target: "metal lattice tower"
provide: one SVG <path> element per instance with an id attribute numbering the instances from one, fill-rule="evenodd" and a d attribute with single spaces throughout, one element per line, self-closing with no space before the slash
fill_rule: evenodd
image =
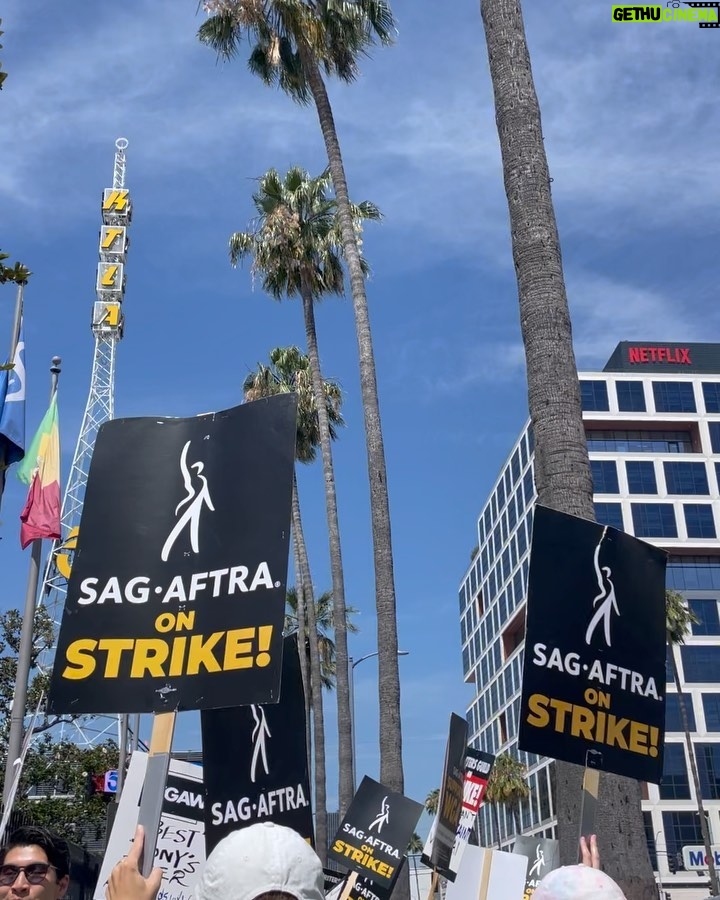
<path id="1" fill-rule="evenodd" d="M 91 327 L 94 338 L 94 354 L 89 393 L 62 504 L 61 521 L 62 540 L 53 542 L 46 564 L 39 602 L 45 606 L 54 623 L 57 636 L 64 608 L 73 555 L 76 544 L 91 459 L 98 430 L 103 423 L 114 417 L 114 392 L 116 348 L 123 335 L 124 318 L 122 305 L 125 288 L 124 268 L 128 245 L 127 230 L 131 220 L 132 208 L 129 193 L 125 186 L 127 139 L 119 138 L 116 142 L 112 187 L 104 189 L 101 203 L 102 219 L 99 242 L 99 258 L 96 277 L 96 299 L 93 305 Z M 88 744 L 118 735 L 118 717 L 96 717 L 85 717 L 72 723 L 72 734 L 64 733 L 65 737 Z M 50 671 L 56 651 L 54 647 L 39 660 L 41 670 Z"/>

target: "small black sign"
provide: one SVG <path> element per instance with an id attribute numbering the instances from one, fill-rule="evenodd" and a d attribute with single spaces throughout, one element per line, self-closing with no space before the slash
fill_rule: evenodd
<path id="1" fill-rule="evenodd" d="M 51 683 L 49 706 L 51 713 L 136 713 L 221 707 L 240 704 L 278 702 L 295 438 L 296 397 L 288 394 L 189 419 L 142 418 L 113 420 L 101 426 L 94 450 Z"/>
<path id="2" fill-rule="evenodd" d="M 351 888 L 347 900 L 389 900 L 392 892 L 390 888 L 384 887 L 369 878 L 358 876 L 354 884 Z M 403 864 L 404 860 L 401 863 L 401 869 Z"/>
<path id="3" fill-rule="evenodd" d="M 446 872 L 450 869 L 450 863 L 463 806 L 463 796 L 464 774 L 467 744 L 467 720 L 453 713 L 451 717 L 436 819 L 433 824 L 432 841 L 429 847 L 426 845 L 424 861 L 431 867 Z"/>
<path id="4" fill-rule="evenodd" d="M 536 505 L 529 577 L 519 746 L 522 750 L 583 765 L 588 751 L 595 751 L 599 769 L 657 784 L 662 774 L 664 729 L 666 629 L 665 622 L 665 570 L 667 555 L 662 551 L 620 531 Z"/>
<path id="5" fill-rule="evenodd" d="M 407 847 L 423 809 L 422 805 L 399 794 L 366 776 L 361 783 L 330 847 L 329 856 L 381 887 L 391 888 L 405 857 Z"/>
<path id="6" fill-rule="evenodd" d="M 528 858 L 528 867 L 523 900 L 530 900 L 541 880 L 550 872 L 560 866 L 560 860 L 559 841 L 552 839 L 534 836 L 516 836 L 512 853 L 523 855 Z"/>
<path id="7" fill-rule="evenodd" d="M 283 665 L 280 703 L 265 706 L 257 705 L 202 711 L 201 720 L 206 804 L 205 830 L 207 854 L 211 852 L 217 843 L 230 832 L 258 821 L 271 821 L 294 829 L 304 838 L 313 843 L 313 822 L 308 769 L 304 696 L 296 635 L 284 638 Z"/>

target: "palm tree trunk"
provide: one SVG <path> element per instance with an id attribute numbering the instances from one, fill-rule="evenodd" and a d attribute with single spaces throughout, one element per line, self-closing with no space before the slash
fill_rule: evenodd
<path id="1" fill-rule="evenodd" d="M 522 835 L 522 827 L 521 823 L 519 806 L 517 804 L 513 804 L 511 808 L 514 823 L 515 827 L 516 835 Z"/>
<path id="2" fill-rule="evenodd" d="M 304 695 L 306 728 L 307 753 L 308 765 L 310 765 L 311 758 L 311 690 L 308 658 L 304 648 L 308 629 L 305 602 L 305 590 L 300 570 L 299 553 L 296 536 L 293 529 L 295 580 L 297 603 L 297 611 L 298 651 Z M 293 493 L 296 488 L 293 484 Z"/>
<path id="3" fill-rule="evenodd" d="M 292 522 L 306 604 L 307 631 L 310 648 L 310 670 L 311 700 L 313 712 L 313 733 L 315 781 L 315 849 L 323 865 L 326 865 L 328 840 L 327 829 L 326 767 L 322 686 L 315 611 L 314 594 L 301 519 L 296 474 L 293 478 L 292 509 Z M 304 656 L 304 646 L 300 651 Z"/>
<path id="4" fill-rule="evenodd" d="M 520 317 L 527 367 L 529 410 L 535 438 L 534 471 L 539 503 L 565 512 L 594 520 L 591 481 L 560 248 L 539 110 L 519 0 L 481 0 L 481 10 L 487 44 L 510 221 L 513 253 L 519 293 Z M 601 779 L 597 830 L 605 869 L 621 886 L 629 900 L 649 900 L 656 893 L 644 830 L 639 782 L 605 773 Z M 558 761 L 556 799 L 562 864 L 576 863 L 582 768 Z"/>
<path id="5" fill-rule="evenodd" d="M 673 676 L 678 697 L 683 727 L 697 803 L 705 852 L 708 862 L 708 866 L 711 895 L 716 896 L 720 893 L 718 885 L 718 878 L 715 866 L 708 825 L 702 797 L 701 788 L 693 744 L 691 737 L 684 696 L 674 655 L 674 649 L 670 647 L 670 656 L 672 664 Z"/>
<path id="6" fill-rule="evenodd" d="M 316 62 L 309 49 L 300 41 L 299 48 L 302 63 L 315 104 L 325 145 L 336 198 L 344 252 L 349 274 L 359 354 L 360 376 L 369 476 L 376 598 L 379 681 L 380 779 L 382 784 L 402 793 L 404 786 L 403 774 L 396 604 L 386 466 L 378 399 L 376 372 L 364 279 L 353 221 L 345 171 L 331 107 L 325 85 Z"/>
<path id="7" fill-rule="evenodd" d="M 330 430 L 316 335 L 313 295 L 301 275 L 301 289 L 306 336 L 314 399 L 318 417 L 320 443 L 323 466 L 332 586 L 333 616 L 336 653 L 336 682 L 338 725 L 339 791 L 339 810 L 342 818 L 353 797 L 352 768 L 352 722 L 351 718 L 348 663 L 347 618 L 336 492 Z"/>

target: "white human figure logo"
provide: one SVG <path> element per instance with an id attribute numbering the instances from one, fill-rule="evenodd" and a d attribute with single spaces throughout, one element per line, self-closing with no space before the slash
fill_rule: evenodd
<path id="1" fill-rule="evenodd" d="M 610 623 L 613 611 L 620 616 L 613 583 L 611 579 L 612 573 L 611 568 L 607 566 L 600 567 L 599 562 L 600 547 L 605 534 L 605 530 L 595 550 L 594 557 L 594 565 L 599 591 L 593 601 L 593 606 L 597 608 L 595 613 L 588 626 L 585 638 L 586 644 L 590 644 L 595 630 L 602 620 L 604 628 L 604 635 L 607 646 L 611 647 Z"/>
<path id="2" fill-rule="evenodd" d="M 187 458 L 190 442 L 189 440 L 183 448 L 180 461 L 180 466 L 187 495 L 180 501 L 175 510 L 176 517 L 182 508 L 186 506 L 184 513 L 178 520 L 169 535 L 162 549 L 161 556 L 162 560 L 166 561 L 175 542 L 185 527 L 189 526 L 191 547 L 194 553 L 199 553 L 199 522 L 204 504 L 213 512 L 214 508 L 209 492 L 207 480 L 202 474 L 204 467 L 203 462 L 195 462 L 188 467 Z M 190 470 L 194 470 L 198 484 L 193 487 L 193 475 Z"/>
<path id="3" fill-rule="evenodd" d="M 387 801 L 387 795 L 383 800 L 381 806 L 381 811 L 369 827 L 369 831 L 377 827 L 378 834 L 380 834 L 384 825 L 389 823 L 389 805 Z"/>
<path id="4" fill-rule="evenodd" d="M 540 844 L 536 848 L 536 859 L 528 874 L 528 878 L 530 878 L 534 875 L 540 876 L 541 869 L 545 866 L 544 852 Z"/>
<path id="5" fill-rule="evenodd" d="M 258 761 L 261 759 L 265 774 L 269 776 L 269 769 L 267 757 L 266 738 L 272 737 L 267 723 L 264 710 L 262 706 L 252 704 L 251 709 L 255 724 L 252 734 L 253 746 L 253 754 L 251 762 L 251 780 L 254 784 L 256 780 L 256 773 Z"/>

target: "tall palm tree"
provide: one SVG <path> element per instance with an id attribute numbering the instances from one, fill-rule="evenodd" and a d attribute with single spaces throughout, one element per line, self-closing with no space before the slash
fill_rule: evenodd
<path id="1" fill-rule="evenodd" d="M 551 194 L 551 182 L 543 139 L 540 110 L 534 84 L 520 0 L 481 0 L 481 12 L 487 45 L 511 231 L 512 248 L 518 287 L 521 327 L 526 359 L 529 409 L 535 440 L 535 478 L 539 504 L 594 521 L 592 485 L 582 418 L 579 388 L 557 226 Z M 631 900 L 652 896 L 655 885 L 647 847 L 641 808 L 641 788 L 637 781 L 605 773 L 601 777 L 602 802 L 597 819 L 597 829 L 605 867 Z M 567 763 L 557 762 L 557 806 L 561 859 L 564 864 L 577 862 L 577 838 L 583 769 Z"/>
<path id="2" fill-rule="evenodd" d="M 677 694 L 692 777 L 694 785 L 702 836 L 708 864 L 711 894 L 716 897 L 720 892 L 718 879 L 703 800 L 694 747 L 692 742 L 685 699 L 674 654 L 674 647 L 684 643 L 692 625 L 699 621 L 687 605 L 682 595 L 674 591 L 666 591 L 666 628 L 669 653 Z"/>
<path id="3" fill-rule="evenodd" d="M 248 67 L 268 85 L 277 85 L 298 103 L 314 102 L 326 149 L 335 195 L 344 257 L 348 267 L 358 347 L 370 491 L 376 598 L 379 677 L 380 747 L 380 781 L 396 790 L 403 791 L 402 749 L 396 603 L 386 465 L 377 388 L 377 380 L 357 220 L 350 201 L 346 175 L 333 114 L 322 73 L 350 83 L 358 76 L 358 61 L 376 41 L 384 46 L 392 42 L 396 26 L 387 0 L 207 0 L 204 4 L 211 16 L 199 30 L 200 40 L 214 48 L 223 58 L 236 56 L 243 35 L 252 43 Z M 350 767 L 341 775 L 340 810 L 344 811 L 352 794 Z M 338 654 L 338 668 L 348 665 L 344 655 Z M 347 675 L 342 673 L 337 686 L 343 685 Z"/>
<path id="4" fill-rule="evenodd" d="M 315 616 L 322 685 L 324 689 L 331 691 L 335 689 L 336 663 L 336 647 L 331 635 L 333 628 L 333 612 L 332 593 L 328 591 L 323 593 L 315 599 Z M 294 588 L 290 588 L 286 593 L 285 632 L 301 631 L 301 623 L 298 612 L 298 591 Z M 357 633 L 359 629 L 351 619 L 358 612 L 353 606 L 346 606 L 346 628 L 349 633 Z M 309 655 L 309 641 L 305 630 L 307 651 Z"/>
<path id="5" fill-rule="evenodd" d="M 332 182 L 327 172 L 314 178 L 301 168 L 294 167 L 282 178 L 273 168 L 260 178 L 252 200 L 258 214 L 249 231 L 234 233 L 230 239 L 230 255 L 233 265 L 249 256 L 254 270 L 261 278 L 264 290 L 275 299 L 297 296 L 301 298 L 310 366 L 311 385 L 317 411 L 317 420 L 324 477 L 335 631 L 338 722 L 340 811 L 342 815 L 352 798 L 352 727 L 348 671 L 347 622 L 344 580 L 330 426 L 326 405 L 322 400 L 324 390 L 315 323 L 315 302 L 330 294 L 341 295 L 345 289 L 341 260 L 342 246 L 338 223 L 336 201 L 327 195 Z M 380 213 L 374 205 L 367 202 L 353 207 L 354 220 L 379 219 Z"/>
<path id="6" fill-rule="evenodd" d="M 326 772 L 322 678 L 313 586 L 302 524 L 296 474 L 294 475 L 292 498 L 292 522 L 295 557 L 300 576 L 297 594 L 297 618 L 308 638 L 310 653 L 310 671 L 308 675 L 305 653 L 299 654 L 313 713 L 313 734 L 315 781 L 316 829 L 317 852 L 323 862 L 326 858 L 327 838 Z M 296 459 L 306 465 L 315 460 L 320 439 L 319 420 L 314 392 L 310 385 L 310 360 L 296 347 L 277 347 L 270 352 L 271 366 L 259 365 L 256 371 L 249 374 L 244 383 L 244 397 L 249 401 L 289 391 L 297 392 L 298 400 Z M 340 410 L 342 398 L 339 386 L 334 381 L 325 381 L 323 385 L 323 402 L 329 425 L 331 439 L 335 439 L 337 427 L 344 424 Z"/>
<path id="7" fill-rule="evenodd" d="M 496 757 L 488 782 L 485 795 L 484 801 L 492 805 L 495 818 L 498 848 L 501 844 L 498 807 L 503 805 L 510 809 L 512 813 L 517 834 L 521 833 L 521 825 L 519 815 L 519 804 L 530 795 L 530 791 L 526 778 L 526 767 L 509 753 L 503 752 Z"/>
<path id="8" fill-rule="evenodd" d="M 427 796 L 424 803 L 425 809 L 431 816 L 435 816 L 438 810 L 440 789 L 439 787 L 430 791 Z"/>

